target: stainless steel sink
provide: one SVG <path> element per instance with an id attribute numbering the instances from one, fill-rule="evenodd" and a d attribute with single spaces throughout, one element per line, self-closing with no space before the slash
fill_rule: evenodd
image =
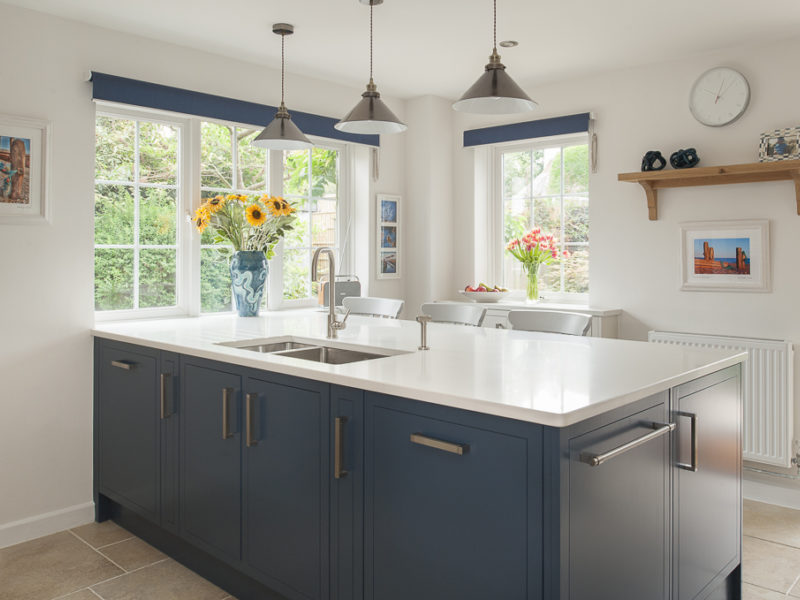
<path id="1" fill-rule="evenodd" d="M 329 364 L 343 364 L 386 357 L 386 355 L 333 347 L 321 346 L 275 353 L 278 355 Z"/>
<path id="2" fill-rule="evenodd" d="M 308 338 L 298 338 L 294 336 L 283 336 L 279 337 L 244 340 L 233 342 L 220 342 L 219 345 L 255 352 L 272 354 L 272 355 L 311 361 L 320 363 L 337 365 L 381 358 L 406 353 L 402 351 L 380 348 L 373 351 L 372 347 L 340 347 L 340 344 L 330 345 L 322 341 Z"/>
<path id="3" fill-rule="evenodd" d="M 241 346 L 237 346 L 238 348 L 263 353 L 272 353 L 281 352 L 289 350 L 301 349 L 315 347 L 311 344 L 304 343 L 293 341 L 282 341 L 280 342 L 262 343 L 258 344 Z"/>

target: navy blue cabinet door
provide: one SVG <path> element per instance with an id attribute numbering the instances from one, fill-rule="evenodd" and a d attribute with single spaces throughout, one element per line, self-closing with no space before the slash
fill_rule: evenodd
<path id="1" fill-rule="evenodd" d="M 240 419 L 241 377 L 237 374 L 216 369 L 206 364 L 194 362 L 192 358 L 182 358 L 181 379 L 182 400 L 180 404 L 181 452 L 180 481 L 180 530 L 185 537 L 207 551 L 229 561 L 238 561 L 241 556 L 240 540 L 241 514 L 241 472 Z"/>
<path id="2" fill-rule="evenodd" d="M 322 599 L 328 596 L 328 474 L 327 455 L 328 425 L 328 385 L 320 383 L 297 380 L 288 385 L 281 379 L 267 376 L 263 379 L 248 378 L 245 386 L 243 431 L 244 447 L 244 517 L 242 525 L 245 564 L 256 572 L 261 580 L 274 589 L 292 598 Z"/>
<path id="3" fill-rule="evenodd" d="M 331 489 L 331 600 L 363 600 L 363 506 L 364 450 L 363 441 L 364 423 L 363 408 L 364 391 L 355 389 L 333 386 L 331 390 L 330 451 L 329 465 L 333 478 Z"/>
<path id="4" fill-rule="evenodd" d="M 602 454 L 653 432 L 653 423 L 664 424 L 667 419 L 667 395 L 662 394 L 662 403 L 569 440 L 568 489 L 568 524 L 565 530 L 568 537 L 568 586 L 562 588 L 561 597 L 573 600 L 619 600 L 624 599 L 667 600 L 669 586 L 669 463 L 670 435 L 666 433 L 596 466 L 591 466 L 580 460 L 581 454 Z"/>
<path id="5" fill-rule="evenodd" d="M 673 417 L 678 424 L 675 453 L 675 509 L 676 600 L 690 600 L 707 597 L 711 589 L 719 587 L 723 579 L 740 563 L 741 515 L 741 448 L 740 441 L 741 423 L 740 386 L 738 366 L 677 388 Z M 691 451 L 694 442 L 697 451 Z"/>
<path id="6" fill-rule="evenodd" d="M 97 396 L 99 457 L 97 463 L 100 492 L 155 521 L 159 518 L 160 471 L 158 391 L 157 387 L 158 351 L 109 342 L 98 342 L 95 347 L 96 351 Z"/>
<path id="7" fill-rule="evenodd" d="M 530 453 L 534 440 L 495 429 L 492 418 L 394 398 L 382 403 L 380 396 L 367 393 L 366 410 L 365 493 L 365 597 L 370 600 L 439 600 L 446 598 L 465 600 L 527 600 L 542 597 L 540 572 L 528 569 L 541 567 L 540 539 L 536 532 L 541 530 L 541 487 L 529 486 L 530 467 L 537 452 Z M 535 439 L 541 461 L 541 434 Z"/>

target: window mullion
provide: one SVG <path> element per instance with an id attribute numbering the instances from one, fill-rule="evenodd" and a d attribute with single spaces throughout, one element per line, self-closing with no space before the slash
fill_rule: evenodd
<path id="1" fill-rule="evenodd" d="M 561 163 L 560 207 L 561 223 L 560 248 L 561 260 L 559 260 L 560 270 L 560 292 L 565 292 L 565 262 L 563 259 L 563 252 L 565 248 L 566 235 L 565 220 L 566 222 L 564 195 L 565 193 L 565 180 L 566 176 L 565 167 L 565 148 L 562 144 L 560 153 Z"/>
<path id="2" fill-rule="evenodd" d="M 134 310 L 139 308 L 139 267 L 140 251 L 139 247 L 140 227 L 139 221 L 140 215 L 140 202 L 141 194 L 139 185 L 140 179 L 140 121 L 136 120 L 135 125 L 134 150 L 134 229 L 133 283 L 133 306 Z"/>

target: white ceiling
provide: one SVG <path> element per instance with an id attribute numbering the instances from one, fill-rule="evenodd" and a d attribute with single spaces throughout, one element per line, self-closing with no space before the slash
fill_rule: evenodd
<path id="1" fill-rule="evenodd" d="M 714 49 L 793 37 L 800 31 L 800 0 L 787 0 L 498 0 L 498 40 L 511 39 L 520 41 L 518 48 L 500 49 L 509 73 L 535 98 L 535 84 L 602 71 L 686 57 Z M 352 0 L 2 0 L 8 3 L 97 25 L 277 67 L 280 63 L 280 39 L 271 32 L 271 23 L 280 21 L 295 24 L 295 35 L 287 39 L 287 72 L 363 87 L 368 77 L 368 7 Z M 387 0 L 375 9 L 375 79 L 381 92 L 403 98 L 432 94 L 456 98 L 479 76 L 491 50 L 492 0 Z"/>

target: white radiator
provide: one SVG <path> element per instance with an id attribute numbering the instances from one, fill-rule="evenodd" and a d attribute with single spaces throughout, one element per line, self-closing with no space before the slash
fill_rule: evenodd
<path id="1" fill-rule="evenodd" d="M 793 350 L 791 342 L 774 340 L 654 331 L 650 331 L 647 339 L 652 342 L 699 348 L 739 350 L 748 352 L 748 360 L 743 366 L 744 414 L 743 455 L 744 460 L 791 468 L 793 429 Z"/>

